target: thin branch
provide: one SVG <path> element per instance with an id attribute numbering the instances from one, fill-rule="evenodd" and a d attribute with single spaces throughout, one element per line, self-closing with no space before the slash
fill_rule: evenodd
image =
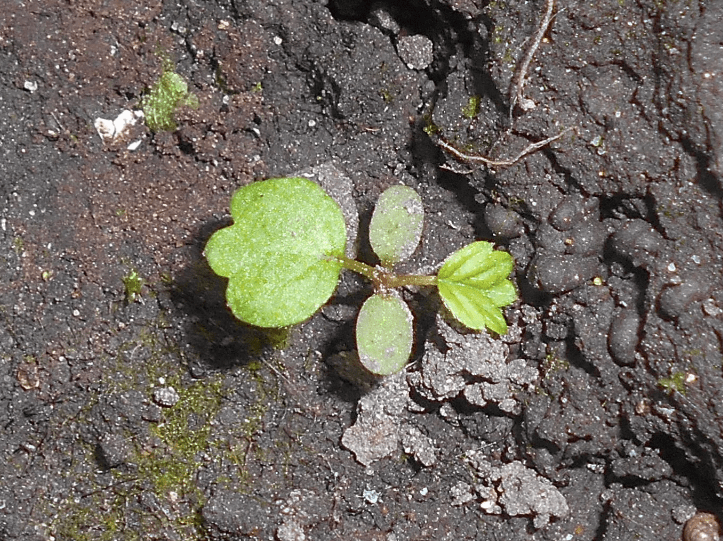
<path id="1" fill-rule="evenodd" d="M 549 27 L 553 17 L 554 5 L 554 0 L 546 0 L 545 12 L 538 26 L 536 33 L 531 37 L 529 44 L 517 66 L 510 85 L 509 133 L 512 125 L 514 109 L 518 105 L 525 111 L 533 108 L 535 103 L 523 96 L 526 77 L 531 62 Z M 538 142 L 530 144 L 517 155 L 507 159 L 494 159 L 475 154 L 467 154 L 457 149 L 439 137 L 435 143 L 459 160 L 471 164 L 492 167 L 503 167 L 512 165 L 529 154 L 561 138 L 574 128 L 567 128 L 557 135 L 548 138 Z"/>
<path id="2" fill-rule="evenodd" d="M 509 112 L 510 124 L 513 116 L 514 108 L 519 104 L 522 109 L 526 111 L 534 107 L 534 102 L 525 98 L 523 94 L 527 72 L 531 62 L 551 22 L 554 8 L 554 0 L 546 0 L 546 10 L 538 27 L 537 31 L 532 38 L 528 47 L 517 66 L 515 73 L 511 81 L 510 90 L 510 108 Z"/>
<path id="3" fill-rule="evenodd" d="M 560 133 L 538 142 L 532 143 L 522 150 L 519 154 L 512 158 L 499 160 L 485 157 L 480 155 L 464 153 L 440 138 L 437 142 L 439 146 L 454 156 L 459 160 L 468 163 L 478 165 L 484 165 L 490 167 L 500 167 L 513 165 L 518 161 L 529 154 L 563 137 L 564 135 L 573 130 L 573 128 L 567 128 Z"/>

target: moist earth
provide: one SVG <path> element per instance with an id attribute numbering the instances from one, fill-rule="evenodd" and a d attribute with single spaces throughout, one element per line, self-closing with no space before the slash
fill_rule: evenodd
<path id="1" fill-rule="evenodd" d="M 524 78 L 523 100 L 510 112 L 520 68 L 548 5 L 543 1 L 405 0 L 399 2 L 255 0 L 109 2 L 98 0 L 8 0 L 0 17 L 0 284 L 1 537 L 8 540 L 201 539 L 358 540 L 674 540 L 696 510 L 719 513 L 723 487 L 722 423 L 723 259 L 723 90 L 722 3 L 695 1 L 560 1 Z M 228 204 L 234 189 L 259 179 L 303 173 L 325 176 L 359 221 L 358 254 L 374 264 L 365 233 L 375 200 L 385 188 L 401 182 L 420 192 L 426 213 L 422 245 L 401 270 L 433 272 L 450 252 L 476 239 L 491 240 L 514 256 L 519 300 L 505 311 L 510 328 L 506 336 L 471 335 L 448 324 L 432 291 L 403 291 L 415 314 L 416 348 L 406 371 L 380 381 L 363 372 L 355 360 L 354 319 L 371 286 L 345 273 L 330 304 L 305 324 L 273 333 L 242 325 L 225 309 L 223 280 L 213 275 L 201 254 L 210 234 L 229 223 Z M 167 70 L 176 71 L 193 96 L 176 107 L 170 131 L 151 132 L 137 112 Z M 467 154 L 507 161 L 533 143 L 560 134 L 561 138 L 504 168 L 459 162 L 440 142 Z"/>

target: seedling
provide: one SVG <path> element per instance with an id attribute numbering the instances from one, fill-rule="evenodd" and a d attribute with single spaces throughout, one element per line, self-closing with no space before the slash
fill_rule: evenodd
<path id="1" fill-rule="evenodd" d="M 125 295 L 127 303 L 132 303 L 141 299 L 143 284 L 144 286 L 144 279 L 134 270 L 132 270 L 122 278 L 123 283 L 125 287 Z"/>
<path id="2" fill-rule="evenodd" d="M 226 295 L 228 305 L 237 318 L 252 325 L 274 328 L 292 325 L 306 320 L 328 301 L 336 288 L 341 270 L 347 268 L 372 280 L 375 292 L 362 306 L 357 320 L 356 337 L 361 363 L 374 374 L 387 375 L 399 371 L 408 360 L 413 344 L 413 316 L 396 290 L 406 286 L 436 286 L 444 304 L 455 318 L 472 330 L 487 328 L 499 334 L 506 333 L 507 327 L 501 308 L 516 300 L 516 290 L 508 277 L 515 264 L 509 253 L 495 250 L 490 242 L 474 242 L 453 253 L 445 260 L 436 276 L 395 274 L 394 265 L 412 255 L 421 239 L 424 212 L 420 196 L 412 189 L 401 185 L 390 188 L 380 196 L 370 221 L 369 242 L 382 264 L 376 267 L 345 257 L 346 227 L 340 206 L 313 181 L 298 177 L 265 180 L 240 188 L 232 197 L 230 208 L 234 224 L 215 232 L 206 244 L 205 255 L 214 272 L 229 279 Z"/>
<path id="3" fill-rule="evenodd" d="M 163 56 L 163 65 L 161 77 L 151 88 L 147 95 L 142 99 L 142 107 L 146 124 L 152 132 L 167 131 L 175 131 L 176 127 L 174 115 L 177 108 L 184 105 L 194 108 L 199 106 L 198 98 L 188 91 L 188 87 L 183 77 L 176 73 L 172 62 Z"/>

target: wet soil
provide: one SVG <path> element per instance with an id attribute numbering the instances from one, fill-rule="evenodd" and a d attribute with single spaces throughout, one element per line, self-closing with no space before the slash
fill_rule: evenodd
<path id="1" fill-rule="evenodd" d="M 723 489 L 723 212 L 723 114 L 723 4 L 698 1 L 561 1 L 528 70 L 523 98 L 510 116 L 510 88 L 546 7 L 542 1 L 408 0 L 399 2 L 255 0 L 109 2 L 100 0 L 9 0 L 0 15 L 0 412 L 0 534 L 7 540 L 129 539 L 640 540 L 677 539 L 695 510 L 719 512 Z M 435 317 L 440 302 L 429 292 L 405 291 L 416 317 L 415 356 L 405 373 L 380 383 L 352 371 L 354 319 L 369 286 L 346 274 L 329 306 L 299 327 L 271 333 L 238 324 L 224 306 L 224 281 L 212 275 L 201 253 L 208 237 L 227 223 L 232 191 L 255 180 L 292 174 L 321 164 L 349 178 L 361 223 L 360 253 L 367 258 L 363 230 L 377 195 L 399 181 L 418 189 L 427 213 L 423 241 L 408 268 L 432 270 L 452 251 L 475 239 L 492 240 L 515 257 L 520 300 L 506 310 L 511 332 L 497 341 L 456 333 Z M 153 133 L 141 122 L 114 139 L 100 137 L 95 122 L 137 110 L 170 62 L 198 100 L 198 107 L 178 107 L 174 130 Z M 439 136 L 462 152 L 504 159 L 569 127 L 564 137 L 505 168 L 461 163 L 437 144 Z M 478 364 L 493 358 L 502 377 Z"/>

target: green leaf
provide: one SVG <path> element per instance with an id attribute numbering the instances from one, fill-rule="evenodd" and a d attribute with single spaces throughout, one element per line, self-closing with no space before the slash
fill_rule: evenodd
<path id="1" fill-rule="evenodd" d="M 232 197 L 231 209 L 234 225 L 217 231 L 209 240 L 204 252 L 210 266 L 216 273 L 229 279 L 226 295 L 228 304 L 235 316 L 248 323 L 263 327 L 282 327 L 303 321 L 315 313 L 330 297 L 336 288 L 342 264 L 333 257 L 344 257 L 346 238 L 345 220 L 337 203 L 316 184 L 306 178 L 279 178 L 257 182 L 239 189 Z"/>
<path id="2" fill-rule="evenodd" d="M 382 295 L 376 294 L 367 299 L 361 309 L 357 320 L 356 331 L 357 346 L 361 363 L 371 372 L 378 375 L 388 375 L 397 372 L 402 369 L 407 362 L 411 353 L 413 338 L 413 317 L 405 302 L 394 294 Z"/>
<path id="3" fill-rule="evenodd" d="M 378 200 L 370 222 L 369 237 L 371 246 L 383 265 L 390 266 L 411 256 L 418 246 L 421 236 L 423 224 L 424 211 L 421 199 L 417 192 L 408 186 L 397 185 L 391 187 L 382 193 Z"/>
<path id="4" fill-rule="evenodd" d="M 493 250 L 491 242 L 478 241 L 464 247 L 451 255 L 446 259 L 437 276 L 438 289 L 443 302 L 457 320 L 472 329 L 481 330 L 486 327 L 499 334 L 506 334 L 507 326 L 500 308 L 510 304 L 516 300 L 517 296 L 514 286 L 508 278 L 514 267 L 514 260 L 507 252 Z"/>

